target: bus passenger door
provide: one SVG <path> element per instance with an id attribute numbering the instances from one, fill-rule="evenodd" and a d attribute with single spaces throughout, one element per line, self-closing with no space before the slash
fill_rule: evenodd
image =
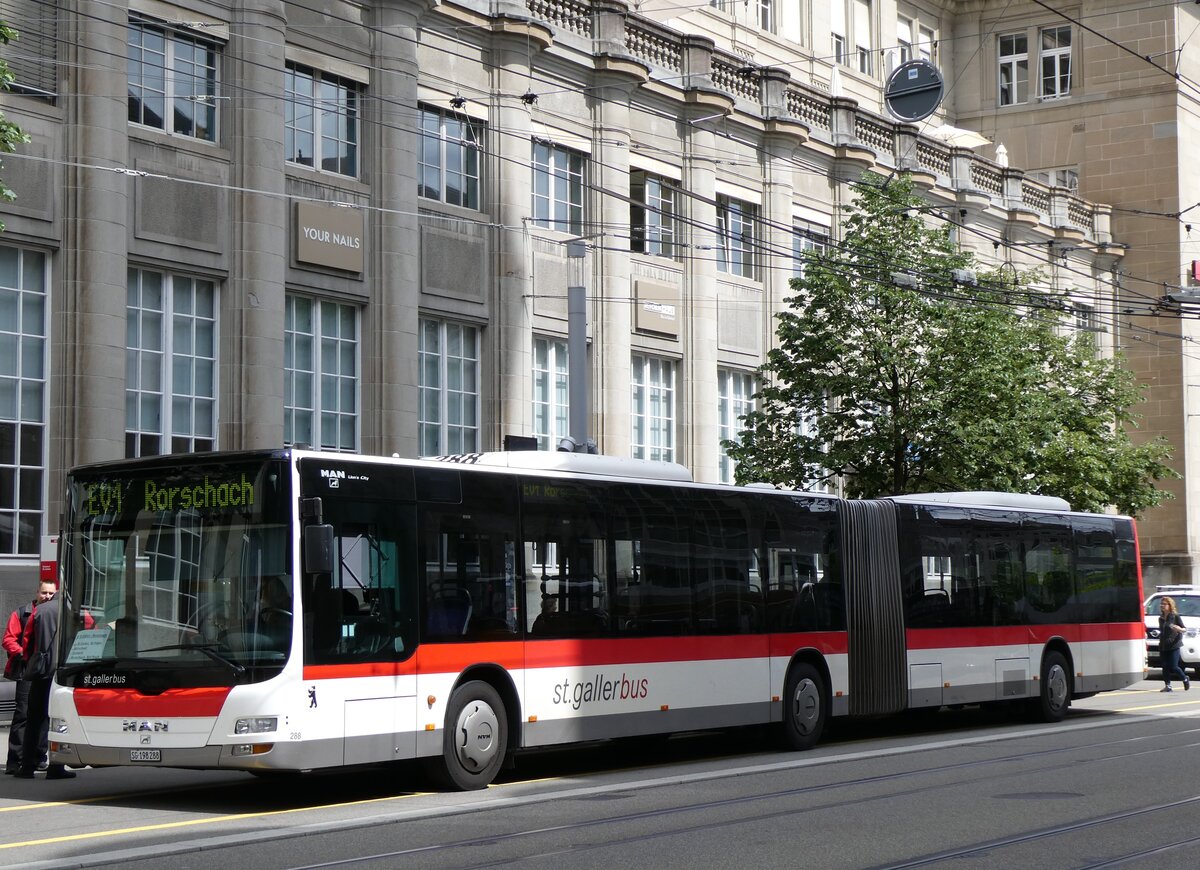
<path id="1" fill-rule="evenodd" d="M 415 503 L 342 497 L 327 493 L 323 494 L 324 520 L 334 526 L 334 569 L 331 574 L 305 577 L 304 593 L 305 679 L 310 695 L 308 714 L 322 723 L 320 732 L 344 737 L 344 764 L 369 763 L 416 756 L 416 679 L 411 661 L 416 645 L 416 606 Z"/>

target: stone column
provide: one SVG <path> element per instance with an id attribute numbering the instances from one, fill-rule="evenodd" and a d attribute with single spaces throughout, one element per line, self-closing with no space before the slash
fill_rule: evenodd
<path id="1" fill-rule="evenodd" d="M 793 216 L 792 207 L 794 192 L 795 152 L 808 138 L 808 129 L 801 121 L 786 116 L 786 98 L 790 77 L 786 70 L 768 69 L 763 72 L 764 114 L 768 115 L 765 125 L 763 144 L 764 191 L 763 236 L 767 262 L 762 274 L 763 296 L 761 363 L 775 342 L 776 316 L 785 306 L 785 300 L 792 295 L 790 283 L 793 273 L 790 262 L 793 245 Z"/>
<path id="2" fill-rule="evenodd" d="M 74 465 L 124 457 L 125 401 L 126 297 L 129 199 L 135 182 L 123 174 L 88 167 L 129 167 L 127 91 L 127 69 L 114 59 L 126 56 L 128 13 L 122 4 L 98 4 L 77 0 L 62 9 L 64 59 L 75 82 L 62 99 L 65 171 L 62 250 L 58 271 L 62 291 L 51 295 L 52 387 L 50 409 L 50 467 L 55 470 L 49 481 L 48 528 L 53 529 L 60 512 L 65 471 Z"/>
<path id="3" fill-rule="evenodd" d="M 418 73 L 417 44 L 420 34 L 420 17 L 431 5 L 423 1 L 400 5 L 373 3 L 373 26 L 377 35 L 373 60 L 375 74 L 371 86 L 381 99 L 370 102 L 365 170 L 372 193 L 372 209 L 367 218 L 369 307 L 363 319 L 363 375 L 363 432 L 363 451 L 412 457 L 418 455 L 418 339 L 421 277 L 419 269 L 420 233 L 416 176 L 421 134 L 416 117 Z"/>
<path id="4" fill-rule="evenodd" d="M 221 121 L 233 168 L 230 201 L 231 254 L 229 279 L 221 291 L 218 364 L 220 374 L 218 447 L 228 449 L 280 446 L 282 441 L 283 363 L 283 335 L 289 216 L 285 197 L 285 172 L 283 155 L 285 42 L 286 18 L 283 3 L 278 0 L 252 0 L 234 5 L 230 31 L 238 36 L 227 45 L 223 80 L 236 84 Z"/>
<path id="5" fill-rule="evenodd" d="M 764 206 L 763 211 L 765 262 L 762 274 L 764 304 L 763 309 L 763 339 L 760 362 L 766 360 L 766 353 L 775 343 L 776 317 L 785 307 L 785 302 L 792 294 L 790 282 L 794 272 L 790 259 L 794 244 L 793 217 L 794 175 L 796 163 L 793 155 L 805 136 L 804 127 L 797 122 L 777 120 L 769 123 L 763 145 L 764 163 Z"/>
<path id="6" fill-rule="evenodd" d="M 493 444 L 484 446 L 498 447 L 504 434 L 529 433 L 532 419 L 532 330 L 533 256 L 527 220 L 531 213 L 531 114 L 535 107 L 525 104 L 520 97 L 528 91 L 531 58 L 551 43 L 550 31 L 544 26 L 525 19 L 505 19 L 492 43 L 493 81 L 490 121 L 499 132 L 489 140 L 494 144 L 488 165 L 495 182 L 491 188 L 497 227 L 493 249 L 495 253 L 495 279 L 490 336 L 492 353 L 485 355 L 496 361 L 490 382 L 491 413 L 484 416 L 492 421 Z"/>
<path id="7" fill-rule="evenodd" d="M 606 232 L 596 240 L 599 248 L 592 260 L 594 271 L 589 295 L 595 300 L 591 306 L 593 413 L 590 429 L 601 453 L 629 457 L 631 445 L 631 404 L 630 379 L 633 294 L 628 232 Z M 594 123 L 594 174 L 599 226 L 606 228 L 630 226 L 630 98 L 635 88 L 648 79 L 648 68 L 623 53 L 626 4 L 609 0 L 592 5 L 596 13 L 597 73 L 591 94 Z"/>
<path id="8" fill-rule="evenodd" d="M 712 481 L 716 479 L 719 456 L 716 375 L 717 356 L 718 254 L 715 156 L 718 152 L 717 137 L 700 121 L 686 124 L 682 143 L 684 200 L 682 209 L 691 245 L 684 272 L 681 333 L 683 359 L 678 368 L 676 381 L 678 450 L 676 460 L 690 467 L 696 480 Z M 683 117 L 702 118 L 713 114 L 714 106 L 700 104 Z"/>

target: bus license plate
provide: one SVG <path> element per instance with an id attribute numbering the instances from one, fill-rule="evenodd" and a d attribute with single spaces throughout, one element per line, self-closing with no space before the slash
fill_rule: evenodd
<path id="1" fill-rule="evenodd" d="M 161 762 L 161 749 L 134 749 L 130 751 L 130 762 Z"/>

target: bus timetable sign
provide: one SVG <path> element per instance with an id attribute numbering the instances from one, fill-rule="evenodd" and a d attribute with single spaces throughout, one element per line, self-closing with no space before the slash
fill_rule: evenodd
<path id="1" fill-rule="evenodd" d="M 924 119 L 934 112 L 942 100 L 944 87 L 940 70 L 927 60 L 919 59 L 901 64 L 890 76 L 885 89 L 885 101 L 888 108 L 895 117 L 903 121 L 914 122 Z"/>

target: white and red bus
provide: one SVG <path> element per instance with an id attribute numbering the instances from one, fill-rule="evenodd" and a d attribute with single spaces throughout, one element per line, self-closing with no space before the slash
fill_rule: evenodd
<path id="1" fill-rule="evenodd" d="M 1134 522 L 1128 517 L 1071 512 L 1059 499 L 975 493 L 853 501 L 815 494 L 694 483 L 679 465 L 564 453 L 480 454 L 435 461 L 282 450 L 150 458 L 74 469 L 60 551 L 63 613 L 59 670 L 51 700 L 53 761 L 73 765 L 130 765 L 296 771 L 422 758 L 452 788 L 482 788 L 516 751 L 578 741 L 771 723 L 795 749 L 816 744 L 830 717 L 886 714 L 914 707 L 1021 701 L 1046 720 L 1062 719 L 1072 698 L 1127 686 L 1143 676 L 1141 582 Z"/>

